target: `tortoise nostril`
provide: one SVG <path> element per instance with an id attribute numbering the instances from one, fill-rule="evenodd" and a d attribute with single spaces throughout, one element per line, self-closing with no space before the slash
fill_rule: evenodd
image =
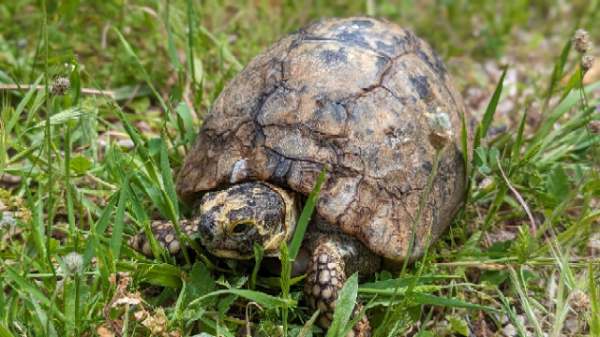
<path id="1" fill-rule="evenodd" d="M 249 222 L 241 222 L 236 224 L 235 224 L 232 229 L 232 233 L 236 234 L 240 234 L 248 232 L 251 228 L 252 228 L 253 224 Z"/>

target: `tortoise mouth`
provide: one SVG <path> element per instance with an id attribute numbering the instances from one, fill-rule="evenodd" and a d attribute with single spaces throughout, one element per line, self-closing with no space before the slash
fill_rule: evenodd
<path id="1" fill-rule="evenodd" d="M 241 254 L 239 251 L 235 250 L 217 249 L 211 251 L 212 255 L 216 256 L 216 257 L 235 260 L 250 260 L 254 258 L 254 254 Z"/>

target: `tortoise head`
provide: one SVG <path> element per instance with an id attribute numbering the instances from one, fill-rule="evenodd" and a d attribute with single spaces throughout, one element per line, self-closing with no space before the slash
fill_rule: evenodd
<path id="1" fill-rule="evenodd" d="M 276 255 L 282 242 L 288 240 L 294 231 L 297 215 L 296 199 L 293 193 L 263 182 L 247 182 L 234 185 L 224 190 L 205 193 L 201 200 L 197 217 L 198 233 L 203 246 L 212 254 L 219 257 L 238 259 L 248 259 L 253 257 L 253 247 L 254 243 L 261 245 L 267 255 Z"/>

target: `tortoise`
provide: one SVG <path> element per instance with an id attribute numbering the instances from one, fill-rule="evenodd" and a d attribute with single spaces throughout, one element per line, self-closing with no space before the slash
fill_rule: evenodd
<path id="1" fill-rule="evenodd" d="M 311 24 L 283 38 L 255 58 L 223 89 L 205 118 L 195 145 L 187 155 L 177 177 L 177 193 L 183 202 L 193 205 L 194 215 L 181 223 L 185 233 L 199 237 L 201 245 L 216 257 L 231 259 L 252 259 L 254 243 L 261 244 L 268 255 L 277 256 L 281 244 L 292 237 L 300 209 L 322 170 L 328 171 L 294 268 L 307 273 L 304 290 L 309 307 L 321 309 L 318 324 L 326 329 L 331 322 L 336 298 L 347 277 L 357 271 L 361 277 L 373 274 L 383 266 L 393 267 L 421 256 L 427 247 L 442 234 L 463 202 L 465 194 L 465 162 L 460 144 L 460 126 L 465 107 L 442 61 L 429 45 L 413 33 L 390 22 L 367 17 L 325 19 Z M 177 254 L 181 248 L 171 224 L 160 220 L 151 225 L 158 241 L 172 253 Z M 133 248 L 151 255 L 149 242 L 141 233 L 132 240 Z M 368 320 L 362 319 L 350 334 L 368 336 L 370 329 Z"/>

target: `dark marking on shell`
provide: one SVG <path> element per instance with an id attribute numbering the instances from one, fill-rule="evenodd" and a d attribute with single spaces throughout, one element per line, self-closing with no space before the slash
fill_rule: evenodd
<path id="1" fill-rule="evenodd" d="M 345 122 L 347 116 L 345 107 L 341 103 L 329 100 L 327 97 L 317 96 L 315 98 L 316 104 L 318 108 L 315 112 L 315 120 L 319 120 L 328 117 L 332 117 L 337 123 L 341 123 Z"/>
<path id="2" fill-rule="evenodd" d="M 270 164 L 275 167 L 273 171 L 272 175 L 270 179 L 274 182 L 281 184 L 285 184 L 287 179 L 287 175 L 291 167 L 292 162 L 291 160 L 280 155 L 274 151 L 268 149 L 268 156 Z"/>
<path id="3" fill-rule="evenodd" d="M 429 173 L 431 173 L 433 167 L 431 162 L 427 161 L 424 161 L 422 164 L 422 168 Z"/>
<path id="4" fill-rule="evenodd" d="M 383 51 L 388 54 L 392 55 L 394 54 L 396 50 L 394 46 L 390 44 L 388 44 L 382 41 L 377 41 L 376 43 L 377 49 Z"/>
<path id="5" fill-rule="evenodd" d="M 370 20 L 354 20 L 353 19 L 352 24 L 362 28 L 369 28 L 374 26 L 374 23 Z"/>
<path id="6" fill-rule="evenodd" d="M 383 71 L 388 64 L 389 63 L 389 59 L 385 57 L 379 56 L 377 58 L 376 65 L 379 71 Z"/>
<path id="7" fill-rule="evenodd" d="M 435 60 L 431 60 L 429 56 L 422 50 L 418 49 L 416 53 L 419 58 L 423 61 L 430 67 L 435 70 L 435 74 L 441 78 L 443 80 L 444 80 L 446 76 L 446 72 L 445 68 L 443 64 L 437 55 L 433 55 L 436 59 Z"/>
<path id="8" fill-rule="evenodd" d="M 426 76 L 420 75 L 416 76 L 410 76 L 410 81 L 413 87 L 414 87 L 418 94 L 421 99 L 426 100 L 431 96 L 431 90 L 430 85 Z"/>
<path id="9" fill-rule="evenodd" d="M 324 61 L 327 65 L 332 65 L 340 63 L 346 63 L 347 61 L 347 53 L 344 48 L 340 48 L 336 51 L 332 50 L 325 50 L 321 51 L 319 55 L 320 59 Z"/>
<path id="10" fill-rule="evenodd" d="M 337 38 L 341 41 L 359 46 L 365 48 L 369 48 L 369 45 L 365 37 L 362 32 L 358 31 L 344 31 L 338 34 L 337 33 L 336 39 Z"/>

